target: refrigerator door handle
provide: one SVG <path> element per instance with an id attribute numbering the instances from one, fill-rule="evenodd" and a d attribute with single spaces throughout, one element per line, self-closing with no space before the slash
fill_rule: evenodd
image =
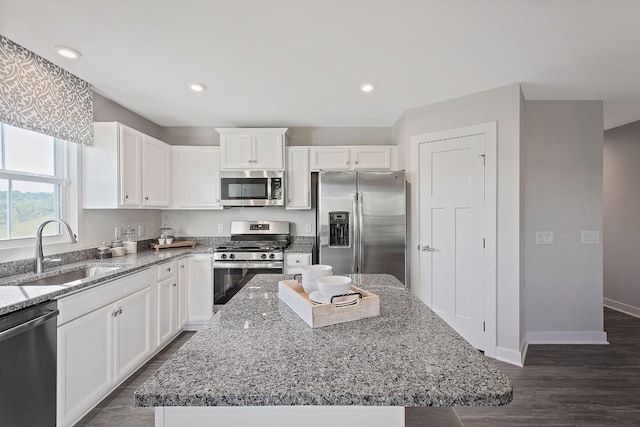
<path id="1" fill-rule="evenodd" d="M 352 216 L 352 220 L 353 224 L 350 224 L 350 229 L 349 236 L 352 243 L 353 251 L 352 250 L 353 262 L 353 272 L 358 274 L 359 266 L 359 253 L 360 249 L 359 242 L 359 227 L 360 225 L 358 209 L 358 192 L 354 192 L 353 197 Z"/>
<path id="2" fill-rule="evenodd" d="M 359 192 L 357 197 L 358 201 L 358 227 L 357 231 L 358 235 L 358 273 L 361 273 L 364 262 L 364 251 L 362 239 L 363 234 L 364 230 L 363 228 L 364 224 L 363 209 L 363 193 Z"/>

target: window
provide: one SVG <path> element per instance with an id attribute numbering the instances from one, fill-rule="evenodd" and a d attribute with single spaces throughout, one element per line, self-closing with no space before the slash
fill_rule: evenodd
<path id="1" fill-rule="evenodd" d="M 69 185 L 66 178 L 64 141 L 45 135 L 0 123 L 0 240 L 20 239 L 35 236 L 38 226 L 43 220 L 54 217 L 66 219 L 66 203 Z M 52 223 L 45 228 L 44 235 L 59 235 L 60 231 L 58 224 Z"/>

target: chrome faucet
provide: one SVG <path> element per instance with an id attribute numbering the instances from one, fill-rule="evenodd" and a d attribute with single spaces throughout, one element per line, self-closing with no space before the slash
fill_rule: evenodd
<path id="1" fill-rule="evenodd" d="M 60 219 L 55 218 L 51 218 L 42 222 L 39 226 L 37 230 L 36 237 L 36 249 L 34 269 L 35 273 L 44 273 L 44 260 L 42 244 L 42 235 L 44 227 L 49 223 L 53 222 L 57 222 L 64 226 L 63 228 L 66 232 L 69 243 L 73 244 L 77 243 L 77 237 L 72 231 L 69 225 L 64 221 Z"/>

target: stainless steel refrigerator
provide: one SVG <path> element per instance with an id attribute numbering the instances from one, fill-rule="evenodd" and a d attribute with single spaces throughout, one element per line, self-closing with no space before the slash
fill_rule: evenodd
<path id="1" fill-rule="evenodd" d="M 317 200 L 317 259 L 320 264 L 332 265 L 334 274 L 361 273 L 389 273 L 405 283 L 406 209 L 406 188 L 404 171 L 379 172 L 373 171 L 344 172 L 340 171 L 328 171 L 318 173 L 316 194 Z"/>

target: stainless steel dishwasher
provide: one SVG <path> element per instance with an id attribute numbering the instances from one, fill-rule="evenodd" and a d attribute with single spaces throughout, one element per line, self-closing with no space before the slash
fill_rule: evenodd
<path id="1" fill-rule="evenodd" d="M 0 317 L 0 424 L 8 426 L 56 426 L 56 318 L 58 314 L 57 305 L 54 301 L 30 307 Z"/>

